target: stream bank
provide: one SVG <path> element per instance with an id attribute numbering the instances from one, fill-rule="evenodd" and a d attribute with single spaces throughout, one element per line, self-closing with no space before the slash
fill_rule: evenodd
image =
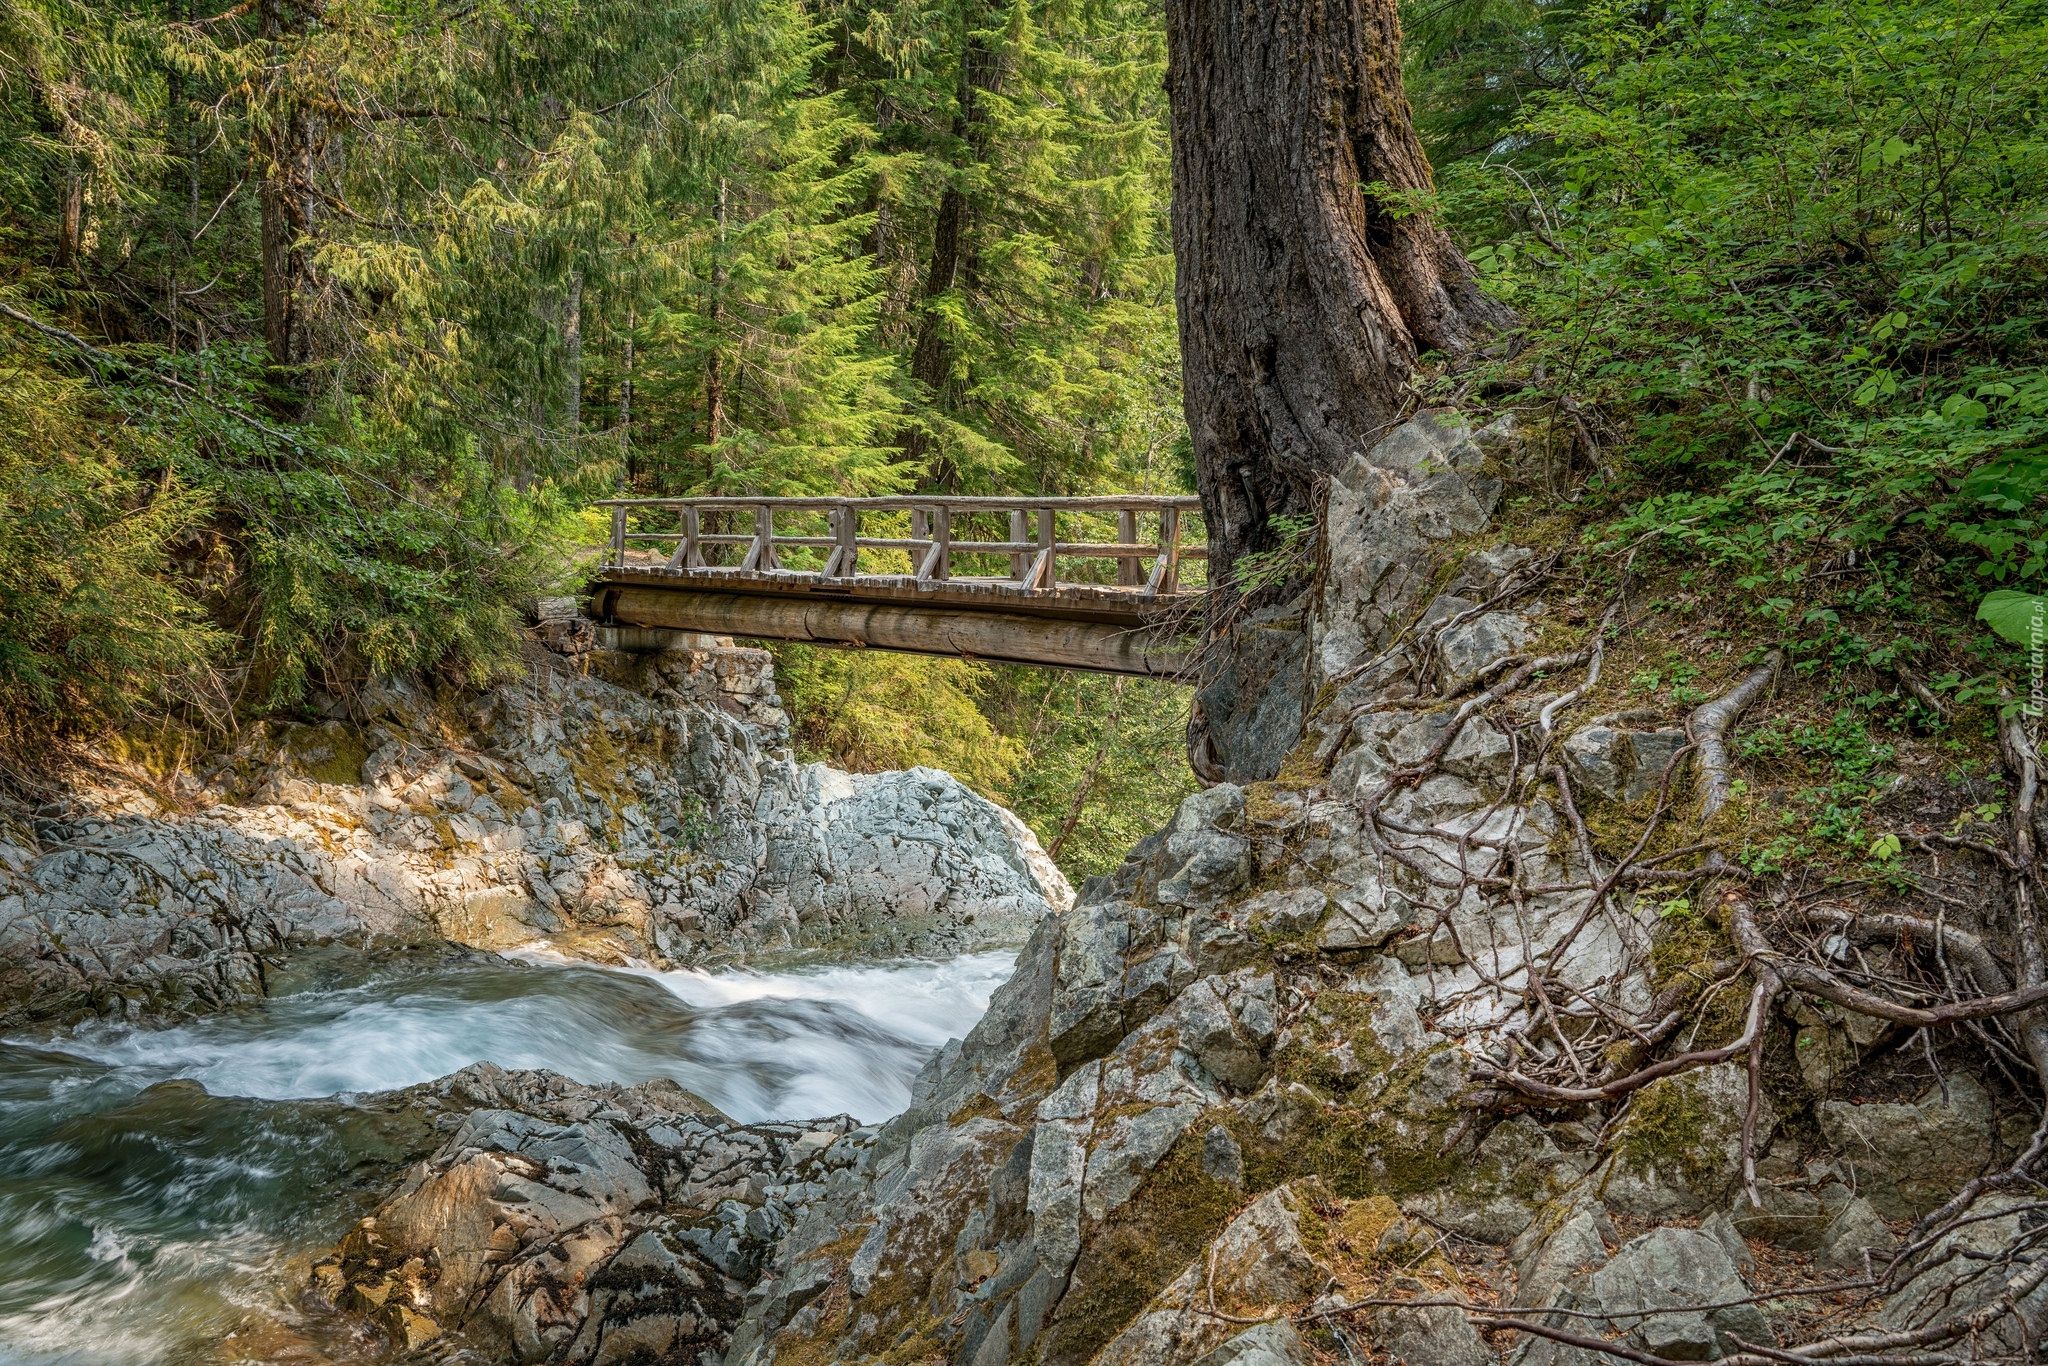
<path id="1" fill-rule="evenodd" d="M 909 1104 L 911 1080 L 933 1050 L 970 1028 L 1013 959 L 999 950 L 940 962 L 884 963 L 777 974 L 620 969 L 472 952 L 393 953 L 376 962 L 332 951 L 303 959 L 264 1004 L 157 1029 L 107 1021 L 0 1043 L 0 1308 L 0 1361 L 12 1366 L 103 1366 L 224 1359 L 361 1361 L 381 1356 L 384 1344 L 357 1323 L 299 1303 L 308 1263 L 479 1106 L 475 1085 L 510 1085 L 527 1105 L 591 1096 L 590 1112 L 615 1108 L 610 1092 L 623 1085 L 726 1128 L 796 1115 L 838 1115 L 835 1132 L 886 1119 Z"/>

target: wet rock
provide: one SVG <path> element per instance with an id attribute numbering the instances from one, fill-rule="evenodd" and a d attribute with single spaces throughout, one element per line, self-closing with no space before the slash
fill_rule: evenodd
<path id="1" fill-rule="evenodd" d="M 843 954 L 953 953 L 1021 940 L 1042 916 L 1071 903 L 1071 890 L 1017 818 L 936 770 L 859 776 L 789 762 L 772 707 L 772 661 L 766 652 L 721 648 L 667 652 L 585 672 L 547 669 L 473 699 L 459 724 L 414 687 L 379 683 L 364 690 L 359 721 L 257 722 L 185 794 L 197 812 L 167 809 L 139 786 L 80 792 L 78 819 L 29 830 L 0 826 L 0 1022 L 193 1014 L 261 998 L 268 964 L 310 945 L 453 942 L 497 950 L 545 938 L 558 951 L 608 961 L 703 962 L 750 951 L 830 949 Z"/>
<path id="2" fill-rule="evenodd" d="M 648 1230 L 635 1237 L 590 1278 L 589 1308 L 581 1327 L 560 1358 L 571 1366 L 599 1366 L 653 1360 L 691 1361 L 721 1349 L 742 1308 L 735 1283 L 698 1256 L 674 1230 Z"/>
<path id="3" fill-rule="evenodd" d="M 470 1108 L 437 1153 L 411 1170 L 398 1190 L 312 1271 L 313 1289 L 342 1309 L 370 1317 L 399 1341 L 419 1342 L 452 1331 L 493 1359 L 529 1362 L 557 1355 L 580 1363 L 622 1360 L 659 1339 L 671 1350 L 720 1348 L 742 1309 L 742 1296 L 788 1225 L 790 1201 L 822 1187 L 830 1151 L 855 1131 L 851 1119 L 807 1126 L 736 1126 L 669 1081 L 631 1088 L 584 1086 L 553 1074 L 505 1071 L 483 1063 L 433 1085 L 443 1103 Z"/>
<path id="4" fill-rule="evenodd" d="M 1937 1207 L 1983 1168 L 1992 1155 L 1993 1108 L 1982 1084 L 1967 1074 L 1949 1075 L 1947 1102 L 1938 1086 L 1929 1089 L 1915 1104 L 1825 1102 L 1816 1108 L 1821 1131 L 1878 1215 L 1890 1218 L 1911 1218 Z"/>

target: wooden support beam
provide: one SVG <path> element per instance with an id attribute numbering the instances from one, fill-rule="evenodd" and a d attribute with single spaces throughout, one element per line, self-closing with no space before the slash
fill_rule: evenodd
<path id="1" fill-rule="evenodd" d="M 1142 582 L 1139 558 L 1135 555 L 1119 557 L 1117 569 L 1117 582 L 1120 587 L 1138 587 Z M 1118 542 L 1124 544 L 1135 545 L 1137 538 L 1137 511 L 1130 509 L 1121 509 L 1118 513 Z"/>
<path id="2" fill-rule="evenodd" d="M 751 638 L 867 647 L 903 652 L 1060 667 L 1135 676 L 1178 677 L 1190 661 L 1187 642 L 1161 641 L 1154 633 L 1100 623 L 919 605 L 899 606 L 749 594 L 670 590 L 613 584 L 596 588 L 592 613 L 625 625 Z"/>

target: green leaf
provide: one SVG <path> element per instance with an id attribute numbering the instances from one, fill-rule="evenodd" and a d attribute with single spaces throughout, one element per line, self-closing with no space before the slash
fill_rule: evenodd
<path id="1" fill-rule="evenodd" d="M 1980 604 L 1976 614 L 1977 619 L 1984 622 L 1997 634 L 2010 642 L 2031 648 L 2042 643 L 2048 631 L 2048 597 L 2009 589 L 2001 589 L 1988 594 Z"/>
<path id="2" fill-rule="evenodd" d="M 1896 834 L 1888 833 L 1880 836 L 1872 842 L 1869 852 L 1872 858 L 1881 861 L 1888 861 L 1898 856 L 1902 848 L 1902 843 Z"/>

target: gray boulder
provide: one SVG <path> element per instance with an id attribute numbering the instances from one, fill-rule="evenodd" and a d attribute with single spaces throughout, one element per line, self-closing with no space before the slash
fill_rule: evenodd
<path id="1" fill-rule="evenodd" d="M 1596 723 L 1583 726 L 1566 739 L 1562 748 L 1576 790 L 1610 801 L 1633 803 L 1659 790 L 1666 766 L 1688 742 L 1683 729 L 1629 730 Z"/>
<path id="2" fill-rule="evenodd" d="M 1775 1344 L 1768 1321 L 1756 1304 L 1728 1304 L 1752 1294 L 1722 1241 L 1703 1231 L 1664 1226 L 1624 1244 L 1604 1265 L 1566 1285 L 1554 1298 L 1554 1306 L 1578 1310 L 1582 1316 L 1558 1323 L 1580 1333 L 1621 1337 L 1636 1348 L 1670 1360 L 1711 1361 L 1739 1350 L 1736 1339 L 1767 1346 Z M 1577 1366 L 1604 1358 L 1585 1350 L 1533 1339 L 1521 1350 L 1520 1362 Z"/>
<path id="3" fill-rule="evenodd" d="M 1220 784 L 1184 799 L 1166 833 L 1160 856 L 1156 897 L 1160 903 L 1173 906 L 1196 906 L 1221 900 L 1250 881 L 1252 867 L 1248 840 L 1216 828 L 1235 819 L 1243 809 L 1243 791 L 1232 784 Z"/>
<path id="4" fill-rule="evenodd" d="M 1385 1310 L 1377 1316 L 1374 1325 L 1375 1345 L 1393 1356 L 1403 1366 L 1484 1366 L 1493 1360 L 1493 1354 L 1458 1303 L 1440 1303 Z"/>
<path id="5" fill-rule="evenodd" d="M 1506 1245 L 1521 1235 L 1532 1223 L 1538 1206 L 1558 1197 L 1587 1170 L 1584 1159 L 1566 1156 L 1534 1120 L 1520 1115 L 1497 1124 L 1481 1143 L 1473 1159 L 1439 1189 L 1403 1199 L 1401 1208 L 1441 1227 L 1482 1242 Z"/>
<path id="6" fill-rule="evenodd" d="M 1448 693 L 1462 688 L 1490 665 L 1507 656 L 1522 652 L 1535 640 L 1537 632 L 1527 617 L 1520 612 L 1494 611 L 1444 629 L 1438 640 L 1441 684 Z"/>
<path id="7" fill-rule="evenodd" d="M 1419 414 L 1341 470 L 1330 486 L 1324 552 L 1325 587 L 1310 619 L 1310 679 L 1313 687 L 1378 651 L 1398 628 L 1412 618 L 1448 540 L 1482 530 L 1500 493 L 1500 484 L 1477 474 L 1482 457 L 1464 421 L 1454 412 Z"/>
<path id="8" fill-rule="evenodd" d="M 1661 1079 L 1638 1091 L 1609 1139 L 1612 1153 L 1599 1178 L 1599 1195 L 1616 1214 L 1659 1218 L 1700 1213 L 1723 1205 L 1740 1175 L 1741 1130 L 1748 1099 L 1747 1071 L 1741 1063 L 1730 1062 Z M 1759 1114 L 1755 1139 L 1760 1149 L 1767 1143 L 1777 1120 L 1767 1097 Z"/>
<path id="9" fill-rule="evenodd" d="M 1121 1332 L 1095 1355 L 1091 1366 L 1175 1366 L 1203 1359 L 1232 1339 L 1240 1330 L 1227 1320 L 1205 1313 L 1188 1313 L 1189 1304 L 1206 1304 L 1213 1286 L 1216 1310 L 1241 1318 L 1257 1318 L 1311 1297 L 1329 1274 L 1304 1242 L 1298 1218 L 1304 1206 L 1299 1196 L 1287 1186 L 1261 1196 L 1229 1223 L 1210 1245 Z M 1259 1351 L 1276 1350 L 1279 1345 L 1259 1340 Z"/>
<path id="10" fill-rule="evenodd" d="M 1969 1212 L 1972 1216 L 1997 1215 L 1965 1224 L 1944 1237 L 1914 1262 L 1917 1273 L 1887 1301 L 1878 1318 L 1881 1325 L 1892 1332 L 1919 1329 L 1958 1316 L 1970 1314 L 2005 1293 L 2008 1280 L 2027 1272 L 2027 1263 L 1997 1258 L 1998 1254 L 2012 1252 L 2038 1216 L 2020 1213 L 2019 1207 L 2032 1203 L 2020 1198 L 1995 1196 L 1978 1201 Z M 1969 1341 L 1977 1359 L 2016 1356 L 2027 1342 L 2037 1356 L 2048 1329 L 2048 1285 L 2038 1285 L 2016 1302 L 2017 1319 L 2009 1314 Z"/>
<path id="11" fill-rule="evenodd" d="M 1526 1308 L 1550 1308 L 1562 1302 L 1559 1298 L 1568 1284 L 1609 1261 L 1608 1242 L 1619 1242 L 1613 1224 L 1602 1207 L 1586 1203 L 1563 1213 L 1554 1224 L 1532 1224 L 1509 1250 L 1518 1262 L 1514 1304 Z"/>
<path id="12" fill-rule="evenodd" d="M 1861 1274 L 1866 1266 L 1866 1250 L 1873 1263 L 1881 1264 L 1897 1245 L 1897 1239 L 1868 1201 L 1858 1196 L 1841 1206 L 1826 1229 L 1815 1257 L 1816 1266 L 1825 1269 Z"/>
<path id="13" fill-rule="evenodd" d="M 1994 1114 L 1989 1096 L 1975 1077 L 1957 1073 L 1948 1078 L 1946 1102 L 1939 1086 L 1931 1088 L 1914 1104 L 1825 1102 L 1816 1108 L 1820 1129 L 1859 1189 L 1880 1217 L 1912 1219 L 1937 1207 L 1991 1160 Z"/>
<path id="14" fill-rule="evenodd" d="M 1197 1359 L 1191 1366 L 1310 1366 L 1313 1357 L 1290 1322 L 1283 1318 L 1246 1329 Z"/>

